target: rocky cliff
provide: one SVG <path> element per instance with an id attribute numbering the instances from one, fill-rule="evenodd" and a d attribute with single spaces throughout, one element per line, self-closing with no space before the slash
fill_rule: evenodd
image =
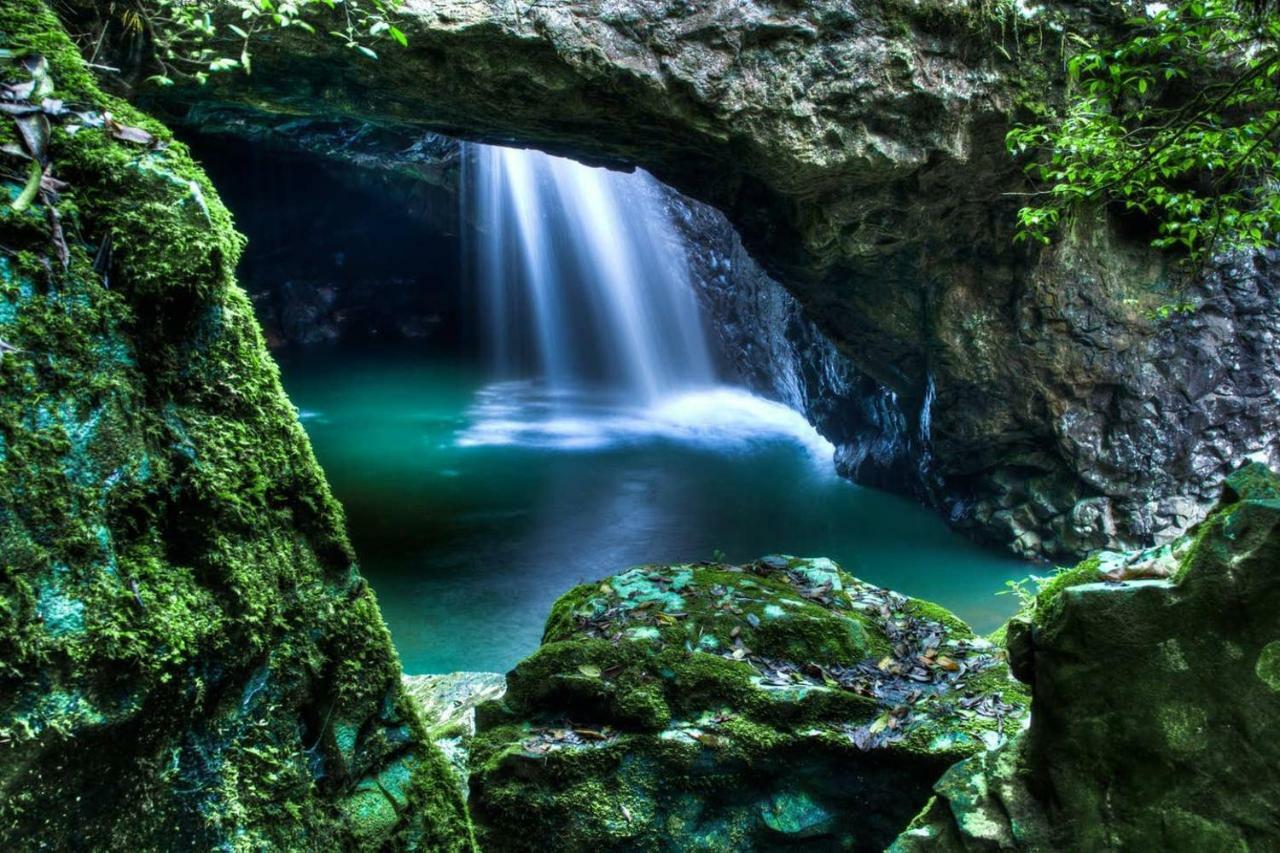
<path id="1" fill-rule="evenodd" d="M 331 496 L 233 273 L 242 244 L 209 181 L 167 130 L 127 104 L 102 94 L 56 20 L 40 0 L 13 0 L 0 8 L 0 128 L 5 196 L 0 215 L 0 845 L 7 849 L 170 849 L 177 838 L 206 849 L 300 849 L 324 839 L 336 847 L 470 848 L 469 822 L 445 763 L 401 689 L 399 664 L 370 589 L 357 572 L 340 509 Z"/>
<path id="2" fill-rule="evenodd" d="M 835 470 L 856 482 L 914 496 L 933 503 L 938 497 L 930 456 L 917 420 L 908 413 L 895 393 L 856 367 L 808 316 L 802 305 L 749 255 L 731 224 L 719 211 L 668 189 L 667 208 L 686 240 L 692 279 L 711 326 L 726 373 L 761 394 L 783 402 L 804 415 L 835 447 Z"/>
<path id="3" fill-rule="evenodd" d="M 1149 544 L 1172 536 L 1208 509 L 1215 484 L 1245 458 L 1274 460 L 1277 371 L 1273 263 L 1267 258 L 1224 259 L 1204 285 L 1185 288 L 1177 272 L 1119 223 L 1083 216 L 1063 241 L 1043 251 L 1013 245 L 1011 228 L 1022 178 L 1003 146 L 1004 132 L 1029 103 L 1056 96 L 1056 27 L 1084 7 L 1053 6 L 1057 24 L 1022 18 L 1004 4 L 856 2 L 573 2 L 523 7 L 503 2 L 409 0 L 400 22 L 410 46 L 369 62 L 338 45 L 292 33 L 263 39 L 252 77 L 227 78 L 219 88 L 165 93 L 170 110 L 219 103 L 248 126 L 280 116 L 367 120 L 382 128 L 433 129 L 468 138 L 533 145 L 597 162 L 641 165 L 679 189 L 722 210 L 740 231 L 746 250 L 793 293 L 808 317 L 859 370 L 887 389 L 942 486 L 938 496 L 951 519 L 1027 555 L 1080 554 L 1093 547 Z M 1172 302 L 1189 306 L 1187 313 L 1162 311 Z"/>

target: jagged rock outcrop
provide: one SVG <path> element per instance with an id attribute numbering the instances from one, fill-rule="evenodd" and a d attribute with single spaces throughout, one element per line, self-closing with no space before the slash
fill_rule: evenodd
<path id="1" fill-rule="evenodd" d="M 7 849 L 303 849 L 312 847 L 471 849 L 470 826 L 449 769 L 401 687 L 399 664 L 371 591 L 356 569 L 341 510 L 331 496 L 233 273 L 242 242 L 206 177 L 166 129 L 122 101 L 102 95 L 60 24 L 40 0 L 8 0 L 0 9 L 0 72 L 5 110 L 0 118 L 6 204 L 0 205 L 0 847 Z"/>
<path id="2" fill-rule="evenodd" d="M 501 699 L 506 693 L 506 680 L 502 674 L 483 672 L 456 672 L 442 675 L 403 675 L 404 690 L 420 711 L 433 743 L 446 755 L 454 772 L 454 781 L 461 796 L 465 799 L 469 796 L 470 755 L 470 740 L 476 733 L 476 709 L 481 703 Z"/>
<path id="3" fill-rule="evenodd" d="M 936 498 L 929 454 L 917 424 L 892 391 L 857 368 L 806 315 L 802 305 L 755 262 L 726 218 L 713 208 L 668 189 L 665 200 L 672 219 L 686 239 L 691 277 L 705 311 L 728 374 L 757 392 L 783 402 L 804 415 L 835 447 L 834 465 L 839 473 L 859 483 L 914 495 L 932 503 Z"/>
<path id="4" fill-rule="evenodd" d="M 563 850 L 767 850 L 789 845 L 812 849 L 880 850 L 923 803 L 929 787 L 949 762 L 994 746 L 1023 723 L 1025 695 L 994 648 L 943 609 L 855 580 L 828 560 L 772 556 L 747 565 L 703 564 L 638 567 L 568 592 L 552 608 L 541 648 L 510 672 L 506 697 L 477 708 L 477 735 L 470 745 L 471 809 L 481 843 L 488 850 L 539 850 L 550 837 Z"/>
<path id="5" fill-rule="evenodd" d="M 936 786 L 937 796 L 893 846 L 894 851 L 1078 850 L 1264 850 L 1280 845 L 1280 741 L 1273 735 L 1280 720 L 1280 479 L 1257 464 L 1228 477 L 1220 506 L 1187 537 L 1154 553 L 1098 556 L 1061 575 L 1040 592 L 1033 610 L 1007 637 L 1015 672 L 1034 686 L 1030 729 L 1001 750 L 972 758 L 951 768 Z"/>
<path id="6" fill-rule="evenodd" d="M 1082 217 L 1062 243 L 1042 251 L 1011 242 L 1020 171 L 1004 150 L 1003 137 L 1022 104 L 1056 96 L 1054 44 L 1034 20 L 1007 26 L 1005 46 L 987 17 L 1006 7 L 935 0 L 915 5 L 888 0 L 807 3 L 644 0 L 623 4 L 594 0 L 528 6 L 485 0 L 409 0 L 399 21 L 411 43 L 368 62 L 338 44 L 290 32 L 263 36 L 252 77 L 226 78 L 220 88 L 164 92 L 170 109 L 213 106 L 251 126 L 275 109 L 291 118 L 368 120 L 380 127 L 437 130 L 469 138 L 532 145 L 598 162 L 637 164 L 729 216 L 755 259 L 794 294 L 808 316 L 860 370 L 888 389 L 941 487 L 937 495 L 952 520 L 1026 554 L 1079 554 L 1091 548 L 1143 545 L 1172 536 L 1204 512 L 1220 479 L 1247 457 L 1279 462 L 1273 422 L 1280 413 L 1274 264 L 1267 258 L 1225 260 L 1204 285 L 1176 293 L 1177 271 L 1110 221 Z M 1186 300 L 1192 311 L 1162 318 L 1160 306 Z M 1086 7 L 1054 5 L 1058 15 L 1086 14 Z M 1252 368 L 1248 378 L 1226 367 L 1239 359 Z"/>

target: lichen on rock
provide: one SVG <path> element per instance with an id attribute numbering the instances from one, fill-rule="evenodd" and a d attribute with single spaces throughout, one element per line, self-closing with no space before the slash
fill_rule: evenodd
<path id="1" fill-rule="evenodd" d="M 999 652 L 944 609 L 858 581 L 828 560 L 773 556 L 743 566 L 712 563 L 637 567 L 566 593 L 553 607 L 540 649 L 509 673 L 507 696 L 478 708 L 478 732 L 471 746 L 471 808 L 485 849 L 531 849 L 554 836 L 560 849 L 768 849 L 787 842 L 864 849 L 882 848 L 923 803 L 929 787 L 949 763 L 996 745 L 1022 727 L 1026 692 L 1011 678 Z"/>

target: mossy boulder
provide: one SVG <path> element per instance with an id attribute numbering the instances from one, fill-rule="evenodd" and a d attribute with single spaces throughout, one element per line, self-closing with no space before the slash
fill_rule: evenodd
<path id="1" fill-rule="evenodd" d="M 9 83 L 0 129 L 5 167 L 0 173 L 0 598 L 0 846 L 4 849 L 296 849 L 393 846 L 462 849 L 471 847 L 469 823 L 445 762 L 401 689 L 398 661 L 371 591 L 357 571 L 340 508 L 332 498 L 233 273 L 243 240 L 199 167 L 164 126 L 100 91 L 57 20 L 40 0 L 7 0 L 0 8 L 0 82 Z M 49 176 L 36 196 L 24 193 L 33 140 Z"/>
<path id="2" fill-rule="evenodd" d="M 1046 588 L 1016 634 L 1021 667 L 1034 684 L 1031 728 L 1000 751 L 970 759 L 949 770 L 937 786 L 937 797 L 893 847 L 896 851 L 1019 849 L 1244 851 L 1280 848 L 1280 738 L 1280 551 L 1280 478 L 1255 463 L 1228 478 L 1221 504 L 1205 521 L 1169 549 L 1174 565 L 1146 552 L 1107 562 L 1138 571 L 1129 578 L 1090 559 Z"/>
<path id="3" fill-rule="evenodd" d="M 828 560 L 774 556 L 743 566 L 711 563 L 642 566 L 568 592 L 552 608 L 541 648 L 508 674 L 508 694 L 477 709 L 478 733 L 471 745 L 471 807 L 486 850 L 542 849 L 553 838 L 558 849 L 769 849 L 782 844 L 880 850 L 923 804 L 934 781 L 951 762 L 995 746 L 1022 727 L 1026 699 L 997 650 L 942 608 L 860 582 Z"/>

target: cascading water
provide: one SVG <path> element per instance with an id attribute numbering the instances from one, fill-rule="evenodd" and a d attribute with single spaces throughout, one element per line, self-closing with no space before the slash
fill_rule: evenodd
<path id="1" fill-rule="evenodd" d="M 551 388 L 565 392 L 593 385 L 619 391 L 632 400 L 651 403 L 672 392 L 707 386 L 715 382 L 707 342 L 682 249 L 661 206 L 655 181 L 643 171 L 628 174 L 595 168 L 535 151 L 487 146 L 472 146 L 473 212 L 481 238 L 475 255 L 496 364 L 505 377 L 537 375 Z"/>
<path id="2" fill-rule="evenodd" d="M 829 465 L 832 448 L 800 415 L 786 407 L 719 384 L 691 278 L 685 246 L 672 225 L 657 181 L 644 171 L 623 174 L 530 150 L 472 145 L 465 160 L 464 192 L 475 234 L 468 253 L 479 288 L 494 369 L 500 380 L 480 391 L 468 427 L 458 439 L 461 445 L 524 444 L 586 449 L 627 440 L 658 437 L 734 446 L 753 439 L 784 434 L 801 440 Z"/>

